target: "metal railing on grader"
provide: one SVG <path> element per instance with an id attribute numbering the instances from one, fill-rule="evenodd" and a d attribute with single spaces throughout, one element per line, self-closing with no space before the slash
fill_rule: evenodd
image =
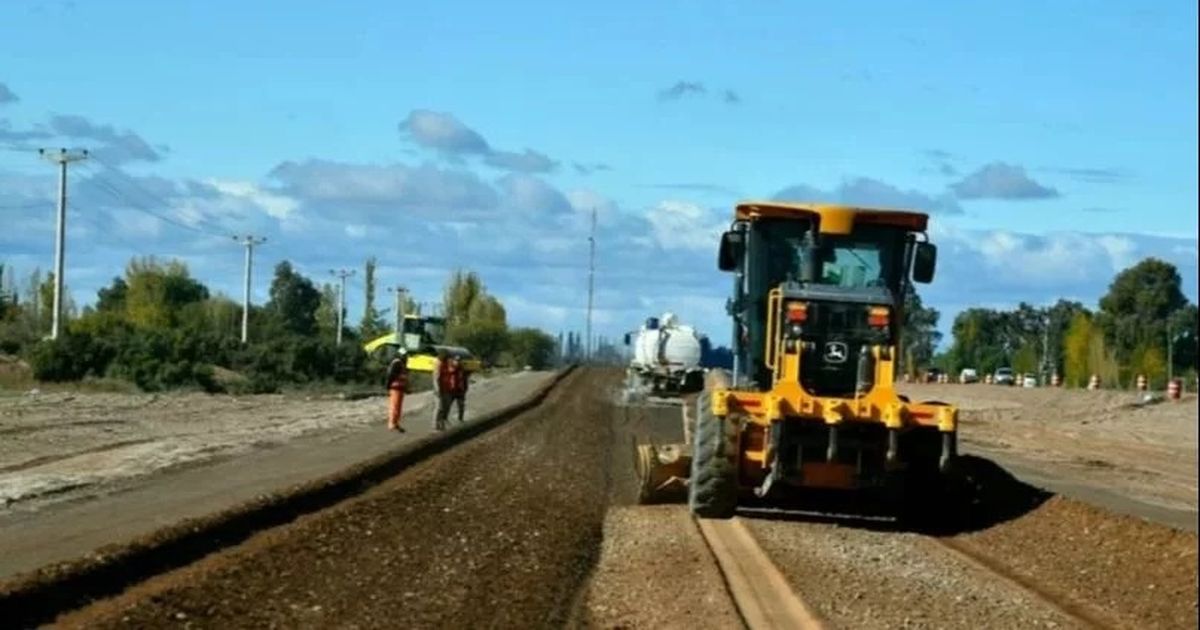
<path id="1" fill-rule="evenodd" d="M 937 250 L 925 235 L 928 217 L 922 213 L 830 205 L 770 201 L 738 203 L 731 228 L 721 236 L 718 267 L 735 275 L 728 311 L 733 318 L 734 373 L 711 371 L 693 409 L 684 408 L 685 444 L 637 445 L 635 458 L 643 502 L 655 502 L 686 489 L 690 511 L 705 518 L 731 518 L 740 502 L 769 503 L 786 487 L 850 491 L 852 495 L 873 494 L 898 507 L 913 504 L 914 496 L 939 490 L 949 477 L 957 452 L 957 408 L 940 402 L 913 403 L 894 389 L 905 297 L 909 282 L 930 283 L 934 274 Z"/>

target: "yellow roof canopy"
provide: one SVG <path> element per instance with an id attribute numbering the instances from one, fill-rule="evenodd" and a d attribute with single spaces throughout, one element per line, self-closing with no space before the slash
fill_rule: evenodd
<path id="1" fill-rule="evenodd" d="M 929 216 L 924 213 L 888 208 L 872 208 L 820 203 L 777 201 L 743 201 L 736 205 L 736 220 L 750 220 L 758 218 L 805 218 L 815 222 L 821 234 L 850 234 L 855 225 L 868 224 L 890 226 L 912 231 L 926 231 Z"/>

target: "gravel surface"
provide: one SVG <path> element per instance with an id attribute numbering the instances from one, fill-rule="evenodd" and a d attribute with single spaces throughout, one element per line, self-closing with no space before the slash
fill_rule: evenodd
<path id="1" fill-rule="evenodd" d="M 612 505 L 605 519 L 600 558 L 570 625 L 577 628 L 739 628 L 744 626 L 727 592 L 720 572 L 692 517 L 683 505 L 635 506 L 637 487 L 632 465 L 631 439 L 635 437 L 641 442 L 674 442 L 682 440 L 681 408 L 662 406 L 618 406 L 613 408 L 614 440 L 610 460 Z"/>
<path id="2" fill-rule="evenodd" d="M 615 375 L 582 370 L 568 377 L 538 408 L 496 430 L 427 461 L 360 498 L 257 536 L 239 547 L 141 585 L 124 594 L 60 620 L 68 627 L 91 627 L 180 625 L 190 627 L 488 627 L 527 628 L 560 626 L 569 615 L 577 591 L 597 557 L 609 482 L 606 476 L 611 434 L 601 393 L 615 382 Z"/>
<path id="3" fill-rule="evenodd" d="M 805 601 L 833 627 L 870 629 L 917 628 L 1068 628 L 1070 621 L 1020 590 L 999 582 L 949 555 L 933 553 L 922 535 L 824 523 L 747 520 L 747 526 Z"/>

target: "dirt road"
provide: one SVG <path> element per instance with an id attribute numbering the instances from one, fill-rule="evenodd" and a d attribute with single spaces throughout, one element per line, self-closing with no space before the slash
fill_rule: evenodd
<path id="1" fill-rule="evenodd" d="M 358 627 L 643 628 L 746 627 L 749 618 L 709 541 L 682 505 L 635 506 L 630 443 L 633 435 L 676 438 L 682 429 L 678 407 L 621 407 L 612 403 L 617 374 L 584 369 L 567 377 L 541 406 L 483 435 L 430 458 L 360 496 L 270 530 L 59 619 L 63 627 L 159 626 L 208 627 Z M 988 461 L 975 458 L 978 504 L 948 532 L 913 532 L 858 519 L 746 510 L 737 518 L 795 596 L 829 628 L 1196 627 L 1196 535 L 1091 507 L 1025 486 Z"/>
<path id="2" fill-rule="evenodd" d="M 8 399 L 0 402 L 6 470 L 0 474 L 0 487 L 27 492 L 0 510 L 0 577 L 80 555 L 107 544 L 120 542 L 185 519 L 220 511 L 254 497 L 335 472 L 432 433 L 428 393 L 415 395 L 406 400 L 408 434 L 398 435 L 384 431 L 385 402 L 379 398 L 355 401 L 315 400 L 279 396 L 219 397 L 190 394 L 163 397 L 118 395 L 76 396 L 66 401 L 57 393 L 48 399 Z M 473 388 L 468 407 L 468 421 L 489 410 L 512 404 L 548 381 L 550 373 L 530 372 L 483 381 Z M 125 447 L 131 441 L 139 442 L 136 448 Z"/>
<path id="3" fill-rule="evenodd" d="M 1053 491 L 1121 513 L 1130 514 L 1193 532 L 1197 529 L 1197 396 L 1189 395 L 1182 401 L 1138 407 L 1139 395 L 1133 392 L 1087 391 L 1056 388 L 1020 388 L 977 384 L 969 385 L 908 385 L 901 388 L 915 400 L 934 399 L 955 403 L 961 408 L 961 448 L 996 461 L 1024 480 Z"/>

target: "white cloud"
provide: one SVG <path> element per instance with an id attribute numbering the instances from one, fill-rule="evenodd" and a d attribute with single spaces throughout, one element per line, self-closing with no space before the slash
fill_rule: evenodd
<path id="1" fill-rule="evenodd" d="M 269 191 L 252 182 L 209 179 L 204 181 L 222 193 L 248 201 L 263 209 L 266 214 L 276 219 L 283 221 L 293 216 L 299 206 L 298 202 L 290 197 Z"/>
<path id="2" fill-rule="evenodd" d="M 645 218 L 649 222 L 654 240 L 661 247 L 666 250 L 684 249 L 710 252 L 714 251 L 721 234 L 727 226 L 727 222 L 720 219 L 711 211 L 699 205 L 689 202 L 668 200 L 659 203 L 648 211 Z"/>

